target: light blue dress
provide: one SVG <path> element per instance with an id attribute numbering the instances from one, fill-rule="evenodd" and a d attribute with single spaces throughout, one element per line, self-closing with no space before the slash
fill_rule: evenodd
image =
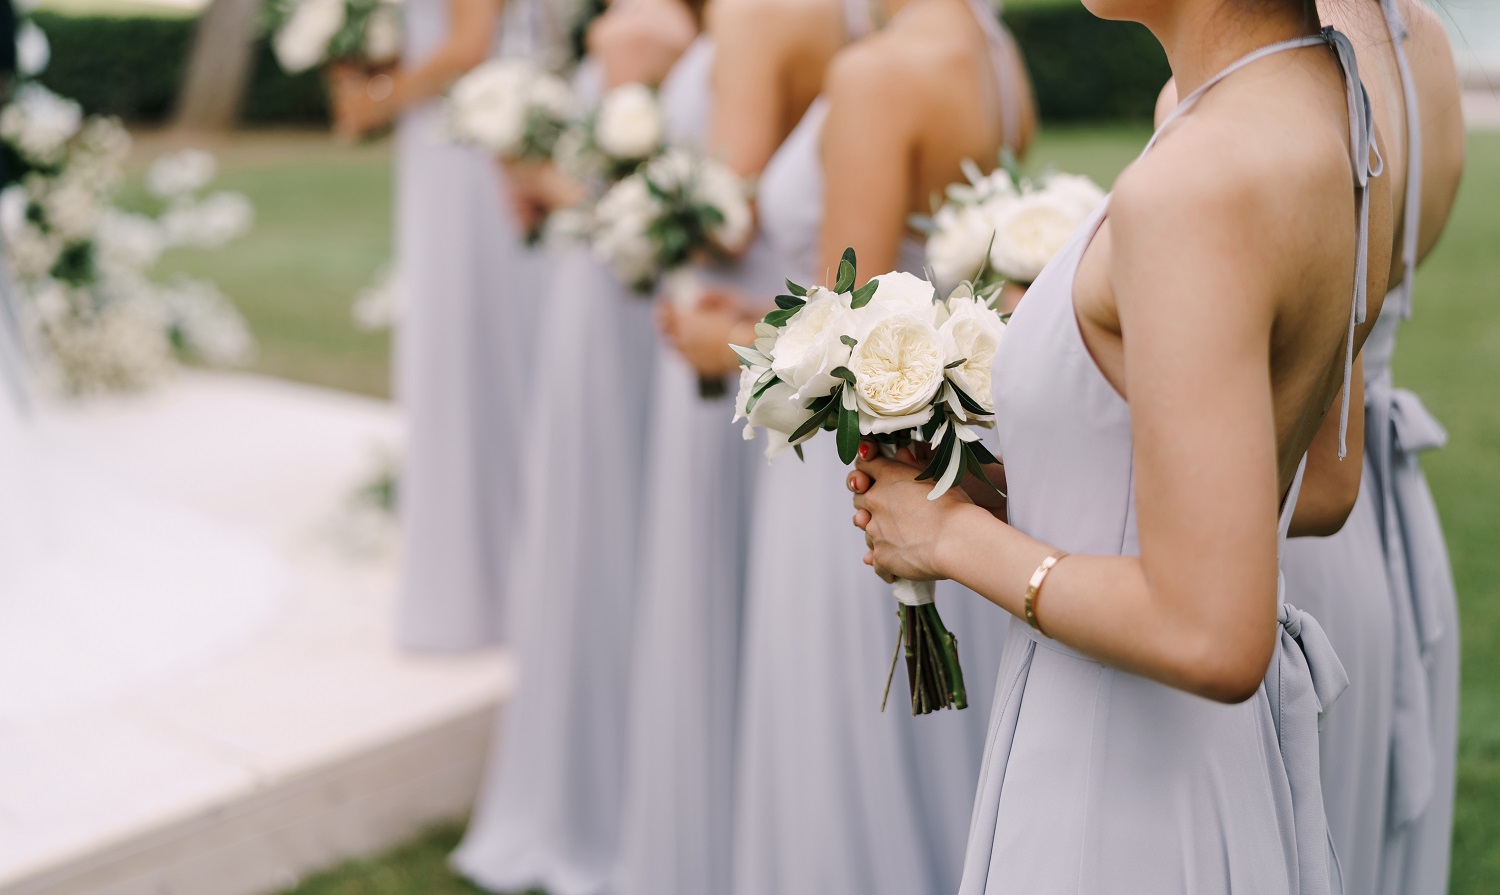
<path id="1" fill-rule="evenodd" d="M 1390 291 L 1364 349 L 1366 418 L 1365 468 L 1359 501 L 1344 528 L 1332 538 L 1294 540 L 1287 547 L 1285 570 L 1289 595 L 1320 617 L 1348 671 L 1353 685 L 1325 727 L 1323 784 L 1331 828 L 1342 859 L 1348 895 L 1446 892 L 1452 817 L 1456 750 L 1458 657 L 1456 599 L 1441 526 L 1416 455 L 1443 444 L 1447 435 L 1411 392 L 1393 387 L 1391 367 L 1397 329 L 1410 315 L 1420 222 L 1422 171 L 1422 130 L 1416 90 L 1405 52 L 1406 27 L 1394 2 L 1383 2 L 1405 99 L 1407 156 L 1402 284 Z"/>
<path id="2" fill-rule="evenodd" d="M 905 683 L 898 675 L 886 713 L 879 709 L 898 634 L 897 607 L 890 588 L 861 563 L 864 536 L 852 524 L 845 468 L 828 437 L 805 444 L 805 463 L 788 453 L 761 470 L 752 511 L 732 889 L 738 895 L 849 893 L 880 895 L 951 892 L 957 887 L 985 731 L 984 715 L 1003 637 L 1004 617 L 971 595 L 946 587 L 937 597 L 944 619 L 959 641 L 971 709 L 911 717 Z M 828 106 L 820 97 L 769 163 L 760 184 L 761 223 L 788 276 L 805 284 L 824 282 L 819 256 L 823 187 L 819 142 Z M 924 247 L 910 238 L 901 245 L 900 268 L 920 273 Z M 850 35 L 864 33 L 863 4 L 850 2 Z"/>
<path id="3" fill-rule="evenodd" d="M 735 394 L 709 401 L 699 397 L 695 373 L 671 350 L 662 353 L 655 370 L 653 409 L 643 501 L 640 585 L 637 604 L 620 864 L 614 888 L 621 895 L 692 895 L 728 892 L 729 880 L 736 722 L 739 704 L 740 649 L 748 530 L 747 505 L 755 471 L 763 465 L 756 445 L 746 442 L 730 423 Z M 710 115 L 713 44 L 703 35 L 686 51 L 663 88 L 669 135 L 675 144 L 701 152 Z M 764 240 L 758 237 L 736 264 L 700 266 L 701 277 L 761 300 L 779 291 L 781 272 Z"/>
<path id="4" fill-rule="evenodd" d="M 502 713 L 486 779 L 466 836 L 453 857 L 453 867 L 479 885 L 501 893 L 541 887 L 552 895 L 595 895 L 606 891 L 618 860 L 639 560 L 646 441 L 653 424 L 652 383 L 657 343 L 649 303 L 622 286 L 585 245 L 567 244 L 550 248 L 551 286 L 542 306 L 533 414 L 510 453 L 524 477 L 523 515 L 511 565 L 512 649 L 520 673 L 517 688 Z M 602 71 L 587 60 L 575 79 L 576 93 L 586 98 L 602 95 Z"/>
<path id="5" fill-rule="evenodd" d="M 395 162 L 396 259 L 405 293 L 404 310 L 395 345 L 395 387 L 407 428 L 399 499 L 406 547 L 397 611 L 397 639 L 405 648 L 445 652 L 482 648 L 503 639 L 507 573 L 524 469 L 517 459 L 529 435 L 524 424 L 532 386 L 537 307 L 544 293 L 544 255 L 525 247 L 508 207 L 496 161 L 477 151 L 450 143 L 443 133 L 438 99 L 409 110 L 397 124 Z M 449 27 L 447 0 L 413 0 L 405 5 L 407 55 L 418 62 L 446 39 Z M 543 2 L 512 3 L 501 40 L 513 51 L 527 44 Z"/>
<path id="6" fill-rule="evenodd" d="M 1218 703 L 1100 664 L 1012 619 L 1007 636 L 960 893 L 1111 893 L 1115 895 L 1337 894 L 1340 884 L 1329 841 L 1319 782 L 1318 723 L 1347 681 L 1326 637 L 1311 616 L 1282 601 L 1279 608 L 1280 636 L 1262 689 L 1237 706 Z M 1080 259 L 1107 214 L 1106 202 L 1038 277 L 1012 319 L 994 364 L 995 399 L 1001 454 L 1007 467 L 1010 524 L 1044 542 L 1076 554 L 1133 555 L 1139 551 L 1133 478 L 1131 409 L 1096 366 L 1076 324 L 1072 286 Z M 1367 245 L 1370 127 L 1368 107 L 1348 39 L 1332 31 L 1260 50 L 1235 64 L 1183 101 L 1163 128 L 1190 111 L 1204 91 L 1244 65 L 1283 50 L 1332 42 L 1346 73 L 1361 247 Z M 1284 539 L 1302 477 L 1300 468 L 1283 508 L 1279 536 Z M 1364 264 L 1358 265 L 1353 318 L 1363 306 Z"/>

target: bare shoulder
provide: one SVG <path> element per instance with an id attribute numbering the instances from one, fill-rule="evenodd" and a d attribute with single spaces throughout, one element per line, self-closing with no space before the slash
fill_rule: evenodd
<path id="1" fill-rule="evenodd" d="M 823 49 L 840 42 L 843 27 L 841 6 L 829 0 L 716 0 L 706 6 L 705 22 L 708 33 L 725 46 L 738 46 L 783 55 Z"/>
<path id="2" fill-rule="evenodd" d="M 1114 186 L 1110 217 L 1150 226 L 1157 220 L 1173 224 L 1179 216 L 1186 216 L 1185 222 L 1229 217 L 1248 235 L 1272 236 L 1287 229 L 1284 224 L 1273 227 L 1295 209 L 1321 192 L 1352 196 L 1352 176 L 1346 150 L 1333 141 L 1321 141 L 1293 131 L 1280 131 L 1272 120 L 1193 113 L 1174 125 L 1154 148 L 1124 172 Z M 1327 183 L 1339 183 L 1341 190 L 1327 190 Z"/>
<path id="3" fill-rule="evenodd" d="M 877 101 L 889 112 L 898 113 L 903 109 L 909 109 L 922 98 L 920 87 L 920 65 L 894 32 L 878 32 L 841 48 L 831 62 L 825 77 L 825 92 L 833 104 Z"/>

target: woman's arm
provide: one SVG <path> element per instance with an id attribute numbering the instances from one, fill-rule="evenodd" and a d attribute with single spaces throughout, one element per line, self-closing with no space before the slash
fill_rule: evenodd
<path id="1" fill-rule="evenodd" d="M 1234 703 L 1255 693 L 1274 651 L 1277 608 L 1277 516 L 1281 496 L 1269 362 L 1276 298 L 1293 286 L 1267 280 L 1286 268 L 1276 257 L 1298 257 L 1297 233 L 1270 225 L 1286 212 L 1257 194 L 1269 175 L 1252 164 L 1225 164 L 1198 171 L 1183 158 L 1234 158 L 1232 145 L 1196 146 L 1180 138 L 1150 157 L 1156 166 L 1173 166 L 1171 190 L 1133 188 L 1128 174 L 1114 193 L 1110 218 L 1109 282 L 1118 306 L 1130 398 L 1139 556 L 1069 556 L 1047 576 L 1036 611 L 1047 635 L 1102 662 L 1208 698 Z M 872 550 L 867 560 L 886 576 L 956 579 L 1019 617 L 1031 573 L 1054 549 L 1002 523 L 957 495 L 927 502 L 928 484 L 913 482 L 914 470 L 897 463 L 862 459 L 860 465 L 877 483 L 856 500 Z"/>
<path id="2" fill-rule="evenodd" d="M 698 35 L 698 25 L 691 10 L 680 0 L 635 0 L 635 2 L 613 4 L 591 24 L 587 35 L 588 53 L 601 64 L 606 88 L 610 89 L 628 83 L 660 84 L 680 56 Z"/>
<path id="3" fill-rule="evenodd" d="M 820 90 L 824 68 L 839 45 L 833 33 L 842 26 L 830 12 L 837 12 L 835 4 L 792 0 L 715 0 L 709 7 L 706 27 L 716 43 L 711 78 L 713 109 L 709 127 L 707 150 L 745 178 L 758 176 Z"/>
<path id="4" fill-rule="evenodd" d="M 922 99 L 901 67 L 899 54 L 888 53 L 879 38 L 872 38 L 841 52 L 830 66 L 826 89 L 828 111 L 822 132 L 821 155 L 824 183 L 823 214 L 820 247 L 830 285 L 844 249 L 852 246 L 857 254 L 860 283 L 896 267 L 901 242 L 906 230 L 919 119 L 916 113 Z"/>
<path id="5" fill-rule="evenodd" d="M 449 0 L 449 28 L 445 41 L 419 65 L 399 67 L 389 74 L 390 81 L 384 95 L 371 89 L 371 77 L 346 73 L 333 78 L 333 96 L 336 133 L 347 139 L 353 139 L 391 123 L 403 110 L 441 95 L 453 81 L 485 60 L 491 49 L 504 0 Z"/>

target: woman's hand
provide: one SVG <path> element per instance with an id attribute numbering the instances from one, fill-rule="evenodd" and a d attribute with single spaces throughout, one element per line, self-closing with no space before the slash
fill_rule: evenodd
<path id="1" fill-rule="evenodd" d="M 912 580 L 936 580 L 948 577 L 940 559 L 940 547 L 946 539 L 946 532 L 972 503 L 961 489 L 951 489 L 935 501 L 928 499 L 934 483 L 915 480 L 920 471 L 911 455 L 895 460 L 880 458 L 876 444 L 864 440 L 861 444 L 855 472 L 849 475 L 848 484 L 854 494 L 854 524 L 865 532 L 868 551 L 864 558 L 886 582 L 901 578 Z"/>
<path id="2" fill-rule="evenodd" d="M 335 134 L 342 140 L 354 142 L 390 124 L 396 112 L 395 104 L 391 103 L 391 76 L 386 74 L 371 74 L 352 67 L 342 67 L 328 71 L 328 84 L 332 105 Z"/>
<path id="3" fill-rule="evenodd" d="M 754 341 L 754 320 L 747 315 L 741 302 L 727 293 L 710 291 L 701 298 L 696 306 L 689 310 L 675 308 L 670 301 L 659 302 L 657 313 L 658 324 L 670 344 L 699 375 L 706 378 L 722 378 L 737 374 L 739 367 L 738 357 L 728 346 L 732 344 L 748 345 Z"/>

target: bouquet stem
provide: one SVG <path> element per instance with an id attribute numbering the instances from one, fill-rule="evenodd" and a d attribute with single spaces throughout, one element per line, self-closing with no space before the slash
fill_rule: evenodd
<path id="1" fill-rule="evenodd" d="M 673 308 L 679 311 L 689 311 L 695 308 L 704 291 L 702 283 L 697 270 L 691 266 L 684 266 L 667 272 L 662 279 L 663 285 Z M 702 400 L 716 400 L 725 397 L 728 393 L 727 381 L 721 377 L 698 377 L 698 394 Z"/>
<path id="2" fill-rule="evenodd" d="M 945 626 L 932 599 L 934 591 L 933 582 L 916 582 L 900 579 L 893 585 L 900 606 L 901 632 L 898 648 L 905 656 L 913 716 L 948 708 L 963 709 L 967 707 L 966 691 L 958 654 L 957 639 Z"/>

